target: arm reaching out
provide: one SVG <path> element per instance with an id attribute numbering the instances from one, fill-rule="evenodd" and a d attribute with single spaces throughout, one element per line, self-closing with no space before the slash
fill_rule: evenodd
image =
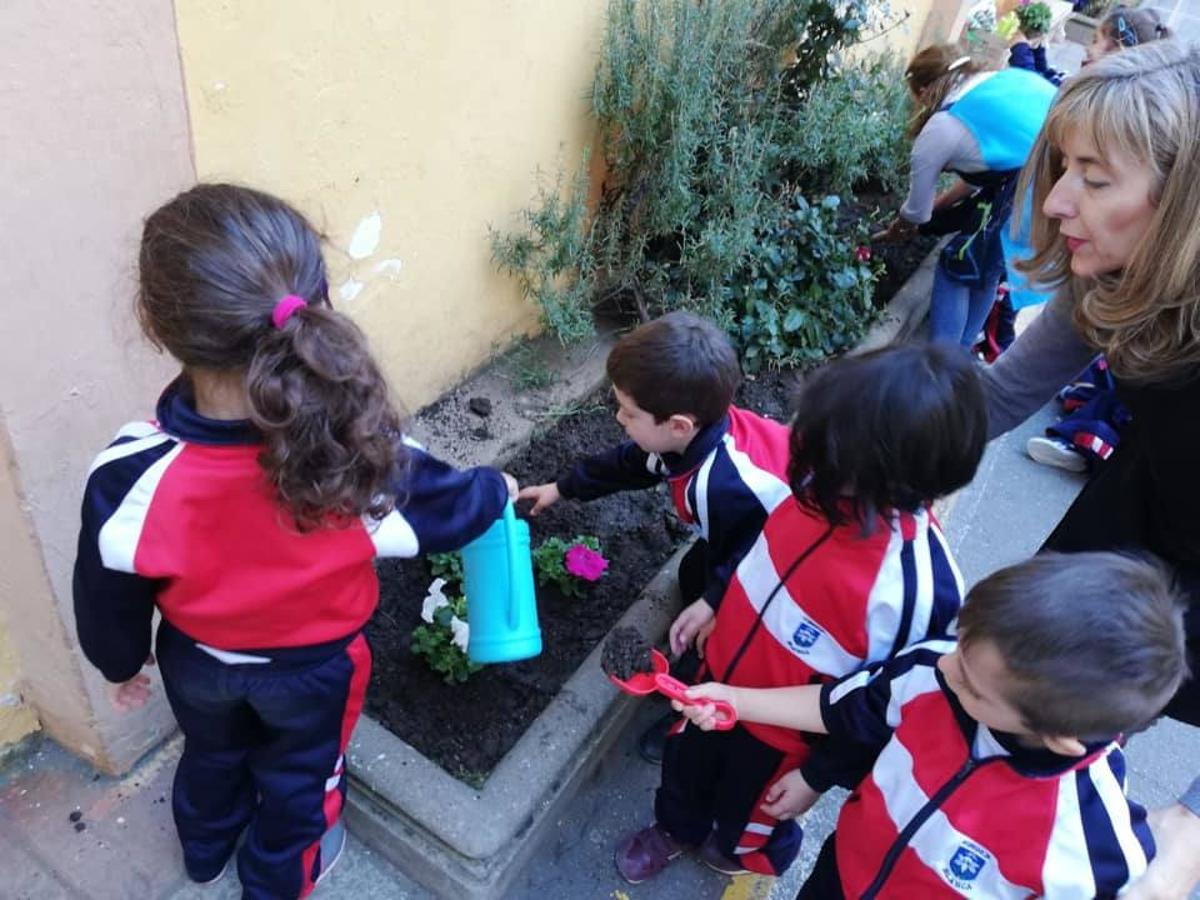
<path id="1" fill-rule="evenodd" d="M 692 698 L 726 701 L 732 705 L 740 720 L 763 724 L 778 725 L 812 733 L 828 733 L 822 717 L 820 702 L 821 689 L 820 685 L 810 685 L 762 689 L 735 687 L 709 681 L 687 689 L 687 695 Z M 673 706 L 703 730 L 711 730 L 717 722 L 718 714 L 713 704 L 705 703 L 685 706 L 673 701 Z"/>

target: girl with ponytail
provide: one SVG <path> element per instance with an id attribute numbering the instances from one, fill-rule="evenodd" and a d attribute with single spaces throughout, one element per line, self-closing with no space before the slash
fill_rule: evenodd
<path id="1" fill-rule="evenodd" d="M 511 477 L 486 467 L 459 472 L 405 442 L 385 381 L 355 323 L 330 307 L 319 237 L 300 213 L 276 197 L 242 187 L 210 183 L 183 192 L 146 219 L 140 251 L 137 314 L 148 340 L 180 362 L 182 372 L 159 399 L 155 421 L 127 424 L 92 466 L 85 489 L 73 597 L 81 647 L 108 680 L 117 707 L 139 707 L 147 698 L 152 617 L 161 612 L 156 646 L 166 694 L 186 739 L 172 798 L 187 874 L 200 883 L 220 878 L 245 830 L 237 865 L 246 897 L 303 897 L 336 859 L 345 837 L 339 818 L 346 787 L 343 755 L 363 701 L 372 657 L 361 630 L 378 602 L 375 556 L 410 556 L 458 548 L 486 530 L 517 490 Z"/>

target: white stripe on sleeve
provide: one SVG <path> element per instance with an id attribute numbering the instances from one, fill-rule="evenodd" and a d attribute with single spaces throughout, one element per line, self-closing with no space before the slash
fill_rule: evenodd
<path id="1" fill-rule="evenodd" d="M 132 486 L 117 508 L 99 530 L 98 547 L 102 565 L 111 570 L 135 574 L 135 557 L 153 496 L 166 471 L 187 445 L 180 443 L 147 469 Z M 135 441 L 112 449 L 121 449 L 141 442 Z"/>

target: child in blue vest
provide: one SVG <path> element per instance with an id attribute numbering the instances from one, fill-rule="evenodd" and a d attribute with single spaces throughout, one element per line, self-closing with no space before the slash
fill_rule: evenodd
<path id="1" fill-rule="evenodd" d="M 919 110 L 910 129 L 914 137 L 909 194 L 894 223 L 877 238 L 898 240 L 919 227 L 923 232 L 953 235 L 943 248 L 935 271 L 930 310 L 930 339 L 973 346 L 995 301 L 997 287 L 1005 273 L 1005 264 L 1028 255 L 1028 248 L 1011 236 L 1009 227 L 1017 178 L 1056 94 L 1050 82 L 1020 68 L 986 72 L 982 64 L 956 44 L 928 46 L 913 57 L 904 75 Z M 1015 309 L 1045 299 L 1029 290 L 1026 280 L 1009 271 L 1009 297 Z M 944 170 L 960 176 L 954 187 L 936 196 L 938 178 Z"/>
<path id="2" fill-rule="evenodd" d="M 375 556 L 409 556 L 458 548 L 486 530 L 517 490 L 514 480 L 490 468 L 457 471 L 404 442 L 387 386 L 357 326 L 330 306 L 319 237 L 300 213 L 275 197 L 241 187 L 208 184 L 183 192 L 146 219 L 140 251 L 138 315 L 148 339 L 179 361 L 183 373 L 161 395 L 154 420 L 126 425 L 92 465 L 85 491 L 74 581 L 74 603 L 80 647 L 109 682 L 117 708 L 139 707 L 148 696 L 152 618 L 158 610 L 157 659 L 167 697 L 185 738 L 171 799 L 187 874 L 204 884 L 220 878 L 245 831 L 237 865 L 245 899 L 305 897 L 338 858 L 346 836 L 339 819 L 346 790 L 345 751 L 363 703 L 372 659 L 362 629 L 378 602 Z"/>
<path id="3" fill-rule="evenodd" d="M 1155 850 L 1143 809 L 1125 798 L 1124 737 L 1151 723 L 1187 676 L 1182 603 L 1165 571 L 1155 564 L 1113 553 L 1092 552 L 1066 555 L 1046 554 L 990 575 L 970 591 L 959 620 L 958 640 L 930 641 L 830 685 L 758 690 L 701 683 L 688 693 L 732 703 L 740 719 L 828 735 L 825 751 L 801 769 L 806 810 L 826 788 L 838 783 L 854 790 L 798 899 L 988 897 L 1114 897 L 1143 873 Z M 715 725 L 713 704 L 684 708 L 685 715 L 703 730 Z"/>

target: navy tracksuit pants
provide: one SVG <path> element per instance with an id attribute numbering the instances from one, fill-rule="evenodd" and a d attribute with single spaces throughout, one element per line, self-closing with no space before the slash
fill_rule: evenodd
<path id="1" fill-rule="evenodd" d="M 303 897 L 310 892 L 321 869 L 320 839 L 340 815 L 346 791 L 344 752 L 361 710 L 371 667 L 370 650 L 362 633 L 322 646 L 227 653 L 203 647 L 164 621 L 158 631 L 157 652 L 167 696 L 186 740 L 173 788 L 173 812 L 189 877 L 201 882 L 216 876 L 230 858 L 244 829 L 247 836 L 237 859 L 244 899 L 261 900 Z"/>
<path id="2" fill-rule="evenodd" d="M 740 724 L 728 731 L 702 731 L 690 725 L 669 735 L 664 746 L 661 782 L 655 798 L 655 820 L 679 842 L 696 847 L 712 833 L 721 852 L 748 870 L 776 876 L 786 870 L 798 855 L 803 831 L 793 819 L 778 820 L 760 810 L 767 790 L 782 776 L 798 766 L 800 759 L 758 740 Z"/>

